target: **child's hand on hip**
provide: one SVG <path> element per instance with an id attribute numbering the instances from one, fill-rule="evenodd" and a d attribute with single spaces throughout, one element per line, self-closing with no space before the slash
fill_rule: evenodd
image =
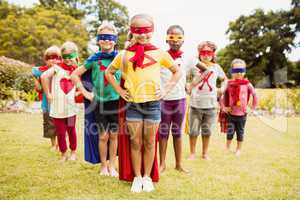
<path id="1" fill-rule="evenodd" d="M 230 113 L 231 112 L 231 108 L 230 107 L 226 107 L 222 110 L 226 113 Z"/>
<path id="2" fill-rule="evenodd" d="M 187 84 L 185 87 L 186 91 L 188 95 L 192 95 L 191 94 L 192 89 L 191 84 Z"/>
<path id="3" fill-rule="evenodd" d="M 94 98 L 94 93 L 90 92 L 88 92 L 84 94 L 84 97 L 90 101 L 92 102 Z"/>
<path id="4" fill-rule="evenodd" d="M 130 95 L 128 91 L 124 89 L 121 89 L 121 91 L 119 93 L 122 98 L 126 101 L 129 101 Z"/>
<path id="5" fill-rule="evenodd" d="M 48 102 L 51 103 L 53 99 L 53 97 L 51 93 L 50 93 L 46 95 Z"/>
<path id="6" fill-rule="evenodd" d="M 157 89 L 155 94 L 159 99 L 163 99 L 166 95 L 167 94 L 164 90 L 158 89 Z"/>

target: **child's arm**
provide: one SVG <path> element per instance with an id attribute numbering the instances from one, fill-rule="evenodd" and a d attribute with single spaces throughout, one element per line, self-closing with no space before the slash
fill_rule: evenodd
<path id="1" fill-rule="evenodd" d="M 115 68 L 111 65 L 109 65 L 109 66 L 106 70 L 105 72 L 105 76 L 107 80 L 113 87 L 116 91 L 124 100 L 128 101 L 130 97 L 130 96 L 127 90 L 124 89 L 119 85 L 114 76 L 117 70 L 118 69 L 113 69 Z"/>
<path id="2" fill-rule="evenodd" d="M 181 73 L 178 66 L 176 65 L 174 65 L 169 68 L 168 69 L 172 72 L 172 76 L 171 78 L 165 86 L 164 90 L 162 93 L 160 90 L 159 94 L 159 98 L 161 99 L 165 96 L 172 90 L 179 80 L 182 74 Z"/>
<path id="3" fill-rule="evenodd" d="M 219 79 L 221 83 L 221 87 L 219 88 L 217 92 L 219 97 L 220 96 L 224 93 L 224 92 L 227 86 L 227 83 L 228 79 L 222 67 L 218 65 L 218 79 Z"/>
<path id="4" fill-rule="evenodd" d="M 200 61 L 197 61 L 199 62 L 194 65 L 200 70 L 204 72 L 205 71 L 209 68 L 208 67 L 204 62 Z"/>
<path id="5" fill-rule="evenodd" d="M 42 87 L 40 83 L 36 77 L 33 77 L 34 81 L 35 90 L 39 92 L 42 91 Z"/>
<path id="6" fill-rule="evenodd" d="M 39 78 L 40 78 L 42 73 L 41 72 L 38 68 L 39 67 L 33 67 L 32 69 L 32 73 L 34 81 L 35 90 L 38 92 L 41 92 L 42 91 L 42 87 L 40 81 L 39 83 Z"/>
<path id="7" fill-rule="evenodd" d="M 197 59 L 197 60 L 192 63 L 191 69 L 191 71 L 193 67 L 195 67 L 201 71 L 202 72 L 204 72 L 199 76 L 195 76 L 195 78 L 193 78 L 191 84 L 190 84 L 186 87 L 188 95 L 189 94 L 190 94 L 192 89 L 196 86 L 203 80 L 207 73 L 209 68 L 205 63 Z"/>
<path id="8" fill-rule="evenodd" d="M 49 102 L 51 102 L 52 98 L 52 96 L 49 89 L 50 81 L 50 79 L 54 76 L 55 72 L 55 71 L 54 67 L 53 67 L 49 69 L 41 75 L 41 80 L 43 91 L 44 91 Z"/>
<path id="9" fill-rule="evenodd" d="M 199 76 L 195 76 L 197 77 L 193 78 L 191 83 L 186 87 L 188 95 L 189 94 L 191 94 L 192 89 L 196 86 L 203 80 L 206 75 L 205 71 L 204 73 L 203 73 Z"/>
<path id="10" fill-rule="evenodd" d="M 229 107 L 228 104 L 228 91 L 226 87 L 223 93 L 220 98 L 220 108 L 223 112 L 228 113 L 232 112 L 231 111 L 230 105 Z"/>
<path id="11" fill-rule="evenodd" d="M 91 92 L 87 91 L 83 85 L 81 80 L 80 77 L 83 74 L 88 70 L 83 66 L 81 66 L 79 67 L 73 71 L 71 75 L 71 79 L 74 84 L 79 91 L 79 95 L 81 92 L 85 98 L 91 101 L 94 99 L 94 94 Z"/>
<path id="12" fill-rule="evenodd" d="M 250 83 L 248 87 L 249 91 L 249 92 L 252 96 L 252 105 L 251 109 L 253 112 L 256 108 L 258 103 L 258 100 L 255 89 L 251 83 Z"/>

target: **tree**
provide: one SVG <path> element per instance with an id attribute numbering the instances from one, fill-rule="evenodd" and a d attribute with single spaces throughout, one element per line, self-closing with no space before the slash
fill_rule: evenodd
<path id="1" fill-rule="evenodd" d="M 70 15 L 77 19 L 85 19 L 89 33 L 91 38 L 95 37 L 97 29 L 101 23 L 105 20 L 112 21 L 117 28 L 119 37 L 117 47 L 123 47 L 126 40 L 127 32 L 127 27 L 129 19 L 127 8 L 114 0 L 69 0 L 65 1 L 61 0 L 39 0 L 40 6 L 45 8 L 54 10 L 58 10 L 68 15 Z"/>
<path id="2" fill-rule="evenodd" d="M 117 46 L 119 47 L 123 47 L 124 41 L 125 43 L 128 27 L 128 23 L 129 19 L 128 12 L 127 8 L 119 3 L 113 0 L 96 0 L 96 3 L 91 5 L 87 6 L 88 12 L 88 14 L 92 16 L 92 20 L 89 21 L 91 35 L 95 37 L 97 29 L 101 23 L 105 20 L 112 21 L 117 28 L 117 29 L 119 33 L 119 38 Z"/>
<path id="3" fill-rule="evenodd" d="M 81 24 L 80 20 L 77 20 L 70 16 L 65 15 L 58 11 L 49 10 L 42 8 L 34 8 L 25 11 L 22 15 L 9 14 L 4 20 L 0 20 L 0 54 L 9 57 L 33 64 L 43 64 L 42 57 L 44 50 L 52 45 L 56 45 L 60 46 L 64 41 L 73 41 L 79 46 L 81 57 L 87 57 L 87 50 L 88 34 L 84 26 Z"/>
<path id="4" fill-rule="evenodd" d="M 5 19 L 8 15 L 12 14 L 19 15 L 23 13 L 24 9 L 23 9 L 12 4 L 10 4 L 6 1 L 0 1 L 0 20 Z"/>
<path id="5" fill-rule="evenodd" d="M 75 18 L 76 19 L 81 19 L 85 17 L 86 13 L 85 6 L 89 3 L 91 3 L 91 0 L 64 0 L 66 1 L 60 0 L 39 0 L 40 4 L 40 6 L 45 8 L 54 10 L 59 11 L 67 15 L 69 15 Z"/>
<path id="6" fill-rule="evenodd" d="M 288 66 L 288 60 L 285 53 L 289 53 L 294 45 L 294 40 L 296 36 L 296 33 L 292 25 L 294 23 L 291 19 L 291 11 L 279 11 L 277 12 L 271 11 L 267 13 L 260 9 L 256 9 L 254 13 L 248 16 L 241 16 L 235 21 L 229 23 L 229 27 L 226 33 L 229 35 L 230 44 L 220 51 L 218 55 L 220 63 L 223 66 L 229 67 L 231 61 L 235 58 L 240 58 L 245 60 L 247 64 L 247 76 L 255 83 L 268 75 L 272 87 L 275 87 L 274 76 L 274 72 L 277 70 Z"/>

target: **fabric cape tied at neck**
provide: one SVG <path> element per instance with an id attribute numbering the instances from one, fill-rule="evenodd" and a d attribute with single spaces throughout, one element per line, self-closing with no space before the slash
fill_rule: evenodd
<path id="1" fill-rule="evenodd" d="M 126 50 L 131 52 L 135 52 L 134 56 L 129 59 L 129 61 L 133 63 L 133 68 L 135 71 L 137 67 L 142 68 L 148 67 L 156 62 L 154 59 L 147 55 L 145 55 L 145 52 L 153 50 L 157 50 L 158 48 L 151 44 L 141 44 L 137 43 L 132 46 L 128 47 Z M 153 62 L 148 63 L 143 65 L 144 59 L 146 57 L 152 61 Z"/>
<path id="2" fill-rule="evenodd" d="M 124 99 L 120 98 L 119 103 L 119 123 L 118 146 L 118 150 L 119 172 L 119 179 L 125 181 L 133 181 L 134 175 L 135 177 L 132 165 L 131 155 L 130 144 L 130 137 L 127 126 L 126 125 L 126 111 L 125 113 L 126 106 L 126 102 Z M 158 138 L 158 134 L 156 134 L 155 145 L 155 155 L 153 165 L 151 172 L 151 178 L 153 182 L 158 182 L 159 180 L 159 169 L 157 157 Z M 125 58 L 126 50 L 125 52 L 122 56 L 122 68 L 126 67 Z M 144 147 L 142 147 L 142 174 L 144 173 L 143 158 Z M 124 90 L 124 84 L 125 82 L 123 78 L 122 77 L 120 85 Z"/>
<path id="3" fill-rule="evenodd" d="M 58 64 L 58 66 L 67 71 L 71 74 L 77 67 L 76 65 L 66 65 L 65 63 L 61 62 L 62 63 Z"/>
<path id="4" fill-rule="evenodd" d="M 95 102 L 91 102 L 90 100 L 84 98 L 84 114 L 85 118 L 84 133 L 84 157 L 85 161 L 90 162 L 88 163 L 96 164 L 101 162 L 100 156 L 98 148 L 99 143 L 98 142 L 98 131 L 96 125 L 95 117 L 93 112 L 96 106 Z M 118 52 L 116 51 L 112 51 L 114 52 L 108 53 L 98 52 L 90 56 L 87 60 L 87 62 L 99 61 L 102 59 L 109 59 L 113 60 L 115 56 L 116 56 Z M 87 70 L 81 77 L 81 78 L 84 88 L 90 92 L 92 92 L 93 88 L 92 77 L 92 70 Z M 108 152 L 107 159 L 109 159 L 109 151 L 106 152 Z M 109 147 L 109 142 L 108 145 Z"/>
<path id="5" fill-rule="evenodd" d="M 239 106 L 240 104 L 239 100 L 240 88 L 241 85 L 246 85 L 250 83 L 249 80 L 245 79 L 236 79 L 234 80 L 229 80 L 227 84 L 228 84 L 227 88 L 228 88 L 232 87 L 233 91 L 233 93 L 231 94 L 234 101 L 234 105 Z M 226 133 L 227 133 L 228 124 L 227 117 L 226 118 L 227 114 L 223 111 L 221 110 L 219 114 L 219 120 L 221 127 L 221 132 Z M 224 94 L 221 98 L 224 98 L 224 105 L 225 107 L 229 107 L 230 106 L 229 99 L 229 95 L 227 91 L 227 89 Z M 247 95 L 247 101 L 249 101 L 249 95 Z M 222 99 L 221 101 L 223 101 Z"/>
<path id="6" fill-rule="evenodd" d="M 181 58 L 183 53 L 183 52 L 179 50 L 178 51 L 170 50 L 172 49 L 168 50 L 168 52 L 174 60 L 178 58 Z"/>
<path id="7" fill-rule="evenodd" d="M 99 67 L 100 67 L 99 70 L 103 72 L 104 70 L 105 72 L 106 68 L 102 63 L 101 60 L 106 59 L 114 60 L 113 59 L 115 58 L 118 53 L 118 51 L 114 50 L 116 51 L 109 52 L 111 53 L 102 52 L 98 52 L 94 54 L 87 59 L 87 62 L 93 62 L 98 61 Z M 109 84 L 105 76 L 104 77 L 104 85 L 107 86 Z"/>
<path id="8" fill-rule="evenodd" d="M 228 87 L 232 88 L 233 92 L 230 94 L 234 102 L 234 105 L 239 106 L 240 106 L 240 89 L 241 85 L 245 85 L 249 84 L 249 80 L 247 79 L 236 79 L 234 80 L 229 80 L 228 83 Z M 226 102 L 226 106 L 229 105 L 227 100 Z M 248 97 L 249 99 L 249 96 Z"/>
<path id="9" fill-rule="evenodd" d="M 100 52 L 100 51 L 90 56 L 87 60 L 87 62 L 90 62 L 97 61 L 105 59 L 109 59 L 113 60 L 118 53 L 118 51 L 114 50 L 116 51 L 113 51 L 109 53 L 104 52 Z"/>

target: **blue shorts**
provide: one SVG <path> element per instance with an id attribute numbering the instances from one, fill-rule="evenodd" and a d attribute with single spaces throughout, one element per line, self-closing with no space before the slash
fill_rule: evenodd
<path id="1" fill-rule="evenodd" d="M 151 102 L 139 103 L 128 102 L 126 106 L 126 121 L 132 122 L 139 121 L 145 121 L 155 123 L 159 123 L 161 120 L 161 108 L 160 101 L 149 101 Z"/>

